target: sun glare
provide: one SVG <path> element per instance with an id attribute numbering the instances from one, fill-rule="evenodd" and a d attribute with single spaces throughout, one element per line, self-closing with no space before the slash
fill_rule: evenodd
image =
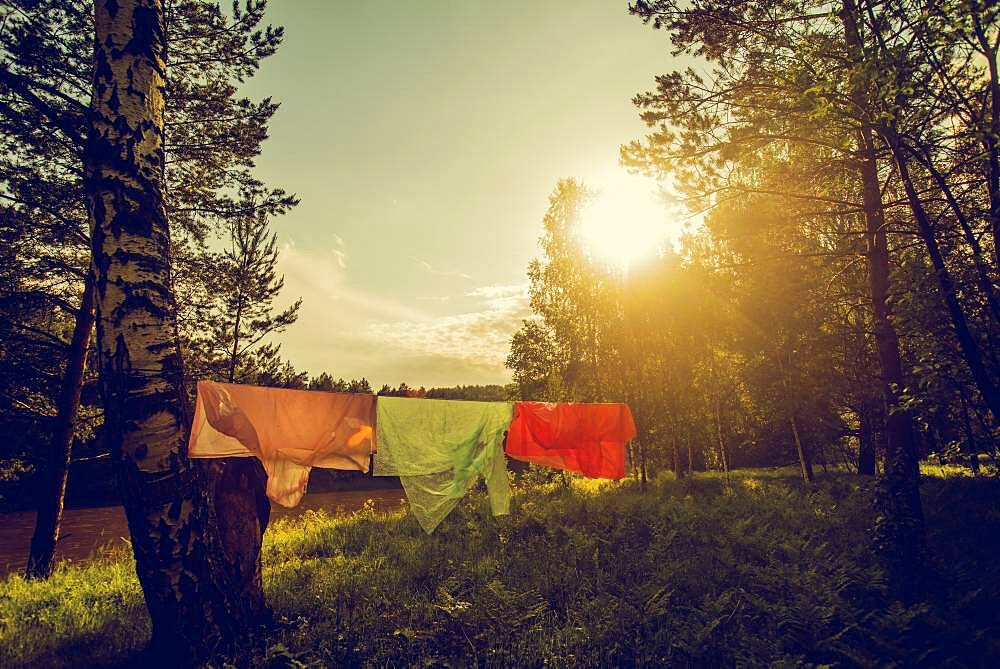
<path id="1" fill-rule="evenodd" d="M 617 270 L 625 272 L 631 267 L 657 256 L 674 241 L 679 227 L 671 220 L 670 211 L 664 203 L 657 198 L 654 183 L 645 178 L 623 174 L 618 174 L 596 185 L 595 195 L 581 213 L 578 235 L 587 254 Z"/>

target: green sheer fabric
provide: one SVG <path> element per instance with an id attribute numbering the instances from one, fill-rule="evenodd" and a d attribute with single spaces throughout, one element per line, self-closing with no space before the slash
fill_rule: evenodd
<path id="1" fill-rule="evenodd" d="M 507 514 L 509 510 L 511 491 L 502 447 L 506 431 L 512 419 L 513 408 L 510 403 L 379 397 L 377 401 L 377 450 L 374 456 L 374 474 L 380 476 L 399 476 L 415 517 L 426 532 L 431 533 L 481 477 L 485 479 L 493 515 Z"/>

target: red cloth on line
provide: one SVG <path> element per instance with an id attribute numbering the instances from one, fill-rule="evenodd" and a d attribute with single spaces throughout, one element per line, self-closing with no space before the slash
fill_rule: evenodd
<path id="1" fill-rule="evenodd" d="M 620 479 L 625 477 L 625 443 L 637 435 L 630 408 L 625 404 L 609 403 L 564 403 L 516 402 L 514 417 L 509 429 L 505 450 L 508 456 L 523 461 L 578 473 L 590 478 Z"/>

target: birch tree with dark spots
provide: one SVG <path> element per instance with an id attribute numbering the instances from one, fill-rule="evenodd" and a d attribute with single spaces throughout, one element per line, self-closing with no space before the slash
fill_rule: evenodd
<path id="1" fill-rule="evenodd" d="M 165 201 L 164 107 L 168 52 L 163 7 L 159 0 L 99 0 L 95 3 L 94 80 L 87 147 L 85 184 L 94 225 L 91 236 L 96 274 L 97 306 L 97 348 L 105 410 L 106 436 L 116 464 L 140 582 L 152 623 L 150 658 L 162 664 L 189 664 L 229 645 L 267 618 L 260 576 L 260 543 L 267 520 L 266 501 L 262 506 L 249 463 L 240 471 L 228 466 L 220 472 L 193 464 L 187 457 L 189 414 L 177 328 L 175 297 L 171 289 L 170 238 Z"/>
<path id="2" fill-rule="evenodd" d="M 21 353 L 0 357 L 0 378 L 12 380 L 3 389 L 12 406 L 0 408 L 0 417 L 24 427 L 25 437 L 4 444 L 0 456 L 24 459 L 39 511 L 26 574 L 47 577 L 53 557 L 71 458 L 103 458 L 106 452 L 94 436 L 103 418 L 94 390 L 97 369 L 86 369 L 93 320 L 84 306 L 89 303 L 90 224 L 82 178 L 93 61 L 93 14 L 87 7 L 67 0 L 0 0 L 0 195 L 14 212 L 0 223 L 5 230 L 25 279 L 0 296 L 0 319 L 9 326 L 9 340 Z M 233 219 L 266 215 L 271 221 L 296 204 L 297 198 L 254 178 L 254 163 L 278 105 L 267 98 L 255 102 L 240 96 L 238 84 L 255 74 L 261 60 L 274 53 L 282 38 L 282 29 L 262 24 L 267 3 L 251 0 L 224 13 L 217 2 L 202 0 L 172 0 L 164 4 L 175 56 L 167 83 L 164 115 L 173 287 L 180 299 L 178 321 L 184 357 L 199 371 L 202 351 L 189 345 L 205 326 L 204 314 L 229 297 L 222 286 L 208 285 L 215 259 L 210 240 L 225 235 Z"/>

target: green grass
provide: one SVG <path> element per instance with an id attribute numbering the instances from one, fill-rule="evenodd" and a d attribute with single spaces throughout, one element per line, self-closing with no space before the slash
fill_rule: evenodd
<path id="1" fill-rule="evenodd" d="M 923 491 L 937 576 L 926 600 L 906 607 L 887 596 L 884 574 L 874 565 L 868 543 L 871 484 L 845 474 L 829 475 L 807 489 L 789 472 L 740 471 L 728 491 L 720 476 L 704 475 L 683 484 L 664 477 L 642 493 L 635 484 L 556 483 L 518 488 L 511 516 L 494 520 L 483 497 L 474 494 L 428 538 L 405 511 L 380 514 L 368 509 L 340 519 L 314 513 L 276 523 L 265 540 L 265 588 L 281 624 L 266 636 L 250 640 L 250 656 L 239 661 L 260 666 L 329 665 L 397 666 L 475 664 L 490 666 L 775 665 L 997 665 L 1000 661 L 1000 578 L 1000 480 L 934 473 L 924 479 Z M 134 660 L 148 633 L 148 622 L 127 552 L 101 554 L 90 566 L 64 566 L 47 582 L 26 582 L 14 575 L 0 585 L 0 665 L 122 665 Z"/>

